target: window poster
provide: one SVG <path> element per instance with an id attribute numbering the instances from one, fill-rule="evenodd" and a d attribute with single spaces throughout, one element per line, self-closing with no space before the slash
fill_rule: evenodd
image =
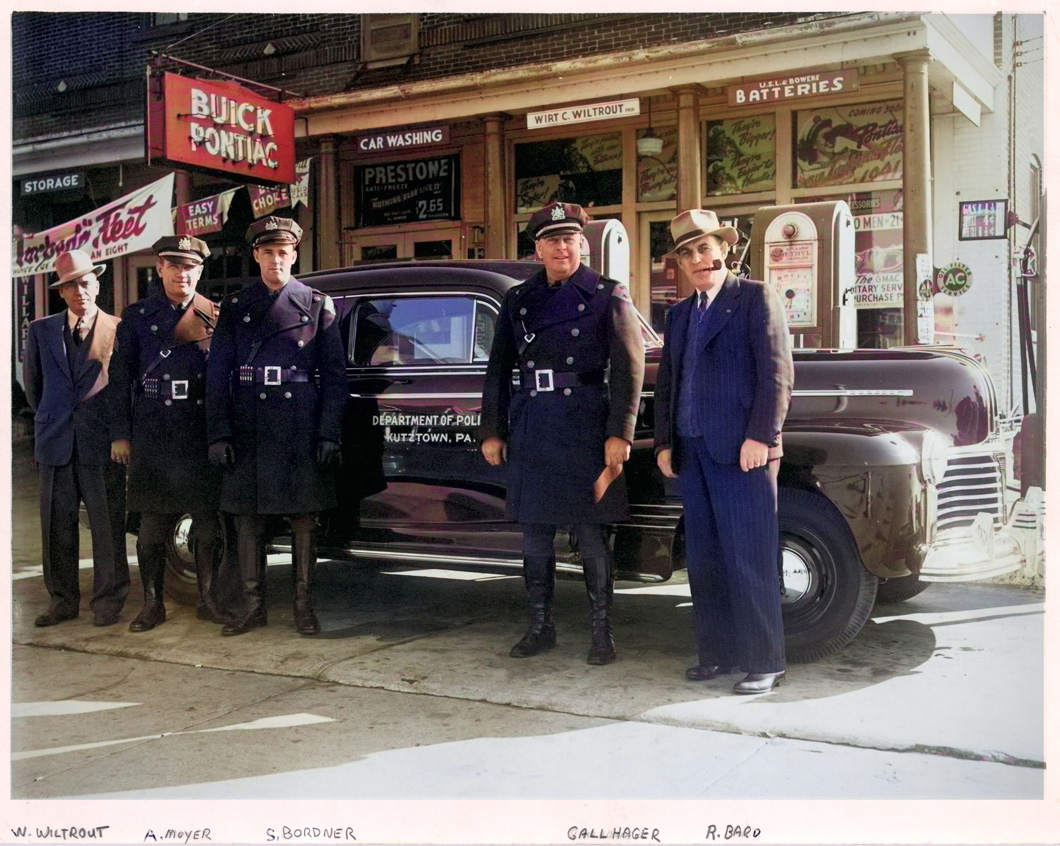
<path id="1" fill-rule="evenodd" d="M 552 202 L 573 202 L 587 208 L 620 204 L 622 200 L 622 146 L 620 133 L 604 134 L 517 144 L 515 148 L 516 210 L 519 214 L 530 213 Z"/>
<path id="2" fill-rule="evenodd" d="M 796 188 L 870 182 L 899 179 L 902 175 L 903 125 L 902 101 L 841 106 L 799 111 L 797 117 L 797 139 L 795 149 L 795 168 Z"/>
<path id="3" fill-rule="evenodd" d="M 776 173 L 776 128 L 774 115 L 770 114 L 707 122 L 706 143 L 707 178 L 707 194 L 721 195 L 768 191 L 775 187 Z"/>
<path id="4" fill-rule="evenodd" d="M 848 199 L 854 219 L 855 238 L 856 281 L 853 305 L 858 308 L 900 308 L 903 304 L 903 285 L 904 273 L 902 192 L 897 190 L 852 194 Z"/>

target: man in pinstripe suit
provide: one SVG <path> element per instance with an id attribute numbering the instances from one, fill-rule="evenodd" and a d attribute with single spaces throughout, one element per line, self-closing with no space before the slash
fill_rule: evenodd
<path id="1" fill-rule="evenodd" d="M 739 279 L 726 269 L 725 259 L 739 235 L 733 227 L 721 226 L 714 212 L 696 209 L 679 214 L 670 224 L 679 266 L 696 291 L 670 310 L 656 388 L 656 458 L 663 475 L 680 479 L 687 547 L 688 575 L 693 601 L 699 663 L 685 673 L 690 681 L 705 681 L 738 669 L 748 675 L 734 686 L 735 693 L 764 693 L 779 684 L 785 672 L 784 637 L 777 572 L 778 534 L 776 499 L 782 425 L 788 409 L 793 379 L 793 367 L 784 310 L 775 292 L 762 282 Z"/>

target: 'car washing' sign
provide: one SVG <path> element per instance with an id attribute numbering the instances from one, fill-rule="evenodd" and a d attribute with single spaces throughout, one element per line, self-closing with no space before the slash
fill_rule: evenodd
<path id="1" fill-rule="evenodd" d="M 393 225 L 440 219 L 459 219 L 459 156 L 453 155 L 417 160 L 374 164 L 355 167 L 355 202 L 356 226 L 361 227 Z"/>
<path id="2" fill-rule="evenodd" d="M 237 180 L 261 184 L 295 183 L 294 112 L 292 108 L 265 98 L 235 83 L 200 80 L 165 72 L 160 80 L 153 79 L 148 92 L 148 162 L 156 157 L 181 167 L 222 172 Z"/>

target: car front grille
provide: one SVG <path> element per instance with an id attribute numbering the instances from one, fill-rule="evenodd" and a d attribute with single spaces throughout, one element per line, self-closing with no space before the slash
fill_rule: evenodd
<path id="1" fill-rule="evenodd" d="M 950 457 L 943 480 L 938 485 L 937 527 L 940 532 L 971 525 L 979 513 L 985 512 L 991 515 L 995 526 L 1002 524 L 1005 518 L 1004 499 L 1004 463 L 1002 455 L 992 452 L 970 454 L 963 452 Z"/>

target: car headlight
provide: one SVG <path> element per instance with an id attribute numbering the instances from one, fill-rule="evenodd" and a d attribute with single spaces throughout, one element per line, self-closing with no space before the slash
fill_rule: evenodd
<path id="1" fill-rule="evenodd" d="M 949 453 L 951 444 L 949 438 L 935 431 L 927 431 L 924 435 L 922 443 L 921 463 L 923 475 L 928 484 L 938 485 L 943 479 L 947 470 Z"/>

